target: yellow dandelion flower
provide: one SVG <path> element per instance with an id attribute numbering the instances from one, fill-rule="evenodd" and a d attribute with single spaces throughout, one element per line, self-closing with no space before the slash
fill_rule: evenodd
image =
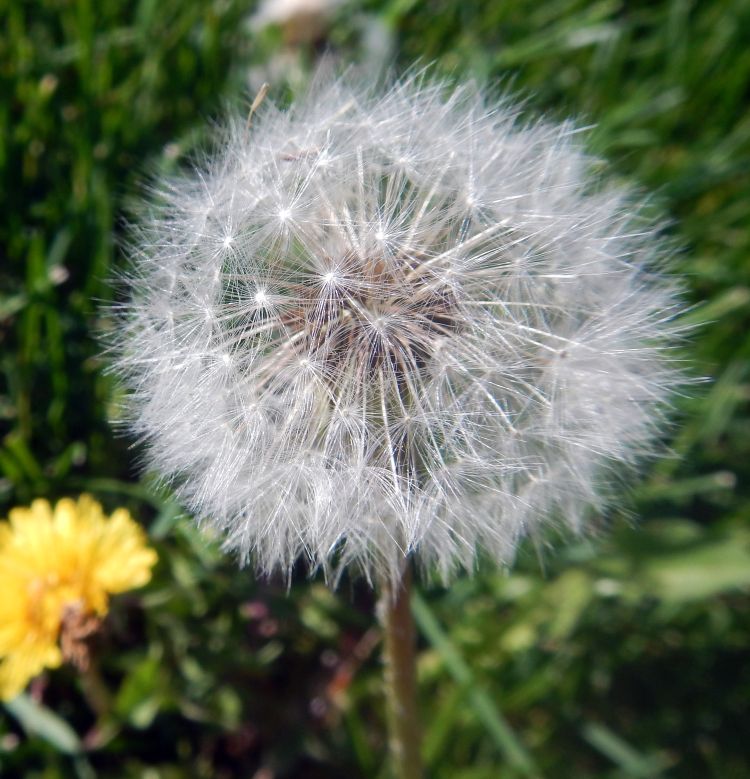
<path id="1" fill-rule="evenodd" d="M 146 545 L 145 534 L 124 508 L 117 509 L 108 519 L 99 503 L 86 494 L 77 499 L 62 499 L 52 508 L 48 500 L 36 499 L 29 507 L 11 509 L 8 522 L 0 523 L 0 699 L 8 700 L 20 692 L 29 680 L 44 669 L 58 667 L 64 659 L 75 659 L 72 654 L 80 640 L 92 632 L 107 612 L 109 595 L 142 586 L 149 581 L 157 556 L 154 550 Z M 65 629 L 69 628 L 66 642 Z"/>

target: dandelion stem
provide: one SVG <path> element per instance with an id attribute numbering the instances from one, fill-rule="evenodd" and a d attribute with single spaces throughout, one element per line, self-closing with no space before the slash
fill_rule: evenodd
<path id="1" fill-rule="evenodd" d="M 111 714 L 113 705 L 112 696 L 107 685 L 102 676 L 96 660 L 92 658 L 86 668 L 80 671 L 80 679 L 82 691 L 87 702 L 99 720 L 104 720 Z"/>
<path id="2" fill-rule="evenodd" d="M 400 581 L 395 584 L 387 574 L 382 577 L 378 613 L 384 636 L 383 656 L 385 669 L 384 674 L 389 736 L 389 752 L 394 779 L 421 779 L 422 775 L 420 722 L 418 714 L 417 697 L 415 631 L 410 605 L 411 587 L 411 571 L 408 563 L 404 568 Z"/>

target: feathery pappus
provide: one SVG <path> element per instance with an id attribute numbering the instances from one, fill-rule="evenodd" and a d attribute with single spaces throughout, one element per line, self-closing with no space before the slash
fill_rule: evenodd
<path id="1" fill-rule="evenodd" d="M 330 572 L 352 565 L 366 575 L 397 575 L 406 554 L 447 577 L 483 552 L 502 564 L 510 562 L 520 539 L 550 523 L 585 529 L 587 512 L 606 504 L 611 465 L 638 462 L 662 432 L 666 408 L 680 375 L 669 353 L 681 304 L 674 281 L 663 275 L 665 245 L 630 190 L 599 185 L 573 126 L 522 122 L 510 100 L 490 101 L 474 86 L 449 87 L 420 74 L 378 89 L 353 76 L 319 78 L 307 95 L 282 112 L 265 100 L 251 119 L 238 115 L 221 125 L 213 149 L 186 174 L 162 180 L 131 238 L 130 298 L 119 321 L 115 368 L 128 388 L 128 421 L 147 444 L 149 465 L 174 485 L 180 498 L 199 520 L 220 530 L 228 548 L 263 571 L 288 571 L 300 556 Z"/>

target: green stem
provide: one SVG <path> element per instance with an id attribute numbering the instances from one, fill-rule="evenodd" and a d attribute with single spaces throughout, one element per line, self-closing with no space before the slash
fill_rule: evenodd
<path id="1" fill-rule="evenodd" d="M 96 715 L 96 721 L 84 739 L 84 744 L 87 749 L 101 749 L 119 734 L 120 726 L 112 716 L 114 704 L 113 696 L 102 676 L 95 658 L 91 658 L 88 668 L 79 671 L 79 678 L 84 696 L 89 706 Z"/>
<path id="2" fill-rule="evenodd" d="M 416 658 L 416 635 L 410 606 L 411 592 L 411 572 L 408 563 L 404 568 L 400 582 L 395 583 L 387 576 L 382 577 L 378 613 L 384 636 L 383 652 L 385 685 L 389 735 L 389 750 L 393 776 L 397 779 L 421 779 L 423 774 L 421 756 L 421 732 L 417 701 Z"/>
<path id="3" fill-rule="evenodd" d="M 113 705 L 112 695 L 100 672 L 96 659 L 92 657 L 86 669 L 79 672 L 79 677 L 84 695 L 87 702 L 100 721 L 107 719 L 111 713 Z"/>

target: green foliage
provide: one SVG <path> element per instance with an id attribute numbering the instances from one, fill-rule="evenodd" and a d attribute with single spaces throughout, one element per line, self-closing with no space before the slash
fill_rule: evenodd
<path id="1" fill-rule="evenodd" d="M 594 124 L 589 144 L 621 176 L 652 191 L 678 248 L 676 266 L 695 305 L 685 320 L 696 327 L 683 354 L 709 382 L 684 401 L 671 439 L 675 455 L 652 466 L 631 500 L 635 523 L 616 515 L 603 538 L 566 544 L 563 552 L 526 550 L 513 574 L 485 570 L 449 588 L 426 587 L 413 605 L 421 636 L 420 673 L 426 722 L 425 755 L 431 777 L 459 779 L 506 777 L 750 777 L 745 734 L 750 675 L 744 656 L 750 627 L 750 415 L 750 146 L 749 0 L 631 2 L 444 0 L 370 0 L 341 7 L 328 36 L 337 54 L 375 67 L 383 52 L 394 51 L 400 66 L 433 61 L 440 72 L 510 86 L 526 97 L 530 117 L 541 111 Z M 86 677 L 66 668 L 41 678 L 0 716 L 0 775 L 11 777 L 381 777 L 384 740 L 372 596 L 363 584 L 344 582 L 334 595 L 320 581 L 258 582 L 219 553 L 152 484 L 136 480 L 135 453 L 111 433 L 116 401 L 94 335 L 103 328 L 97 301 L 112 299 L 127 202 L 153 167 L 173 166 L 197 143 L 206 121 L 248 84 L 283 68 L 292 93 L 314 60 L 314 47 L 285 48 L 281 31 L 252 32 L 247 5 L 233 0 L 8 1 L 0 44 L 0 507 L 87 490 L 112 506 L 127 505 L 147 526 L 161 557 L 155 580 L 141 592 L 119 597 L 94 649 L 98 663 Z"/>
<path id="2" fill-rule="evenodd" d="M 3 248 L 0 269 L 0 422 L 6 429 L 0 452 L 0 501 L 25 502 L 37 495 L 69 491 L 78 476 L 133 473 L 123 446 L 114 446 L 106 417 L 111 392 L 92 336 L 102 327 L 97 318 L 97 302 L 111 298 L 114 247 L 123 218 L 123 198 L 134 191 L 134 175 L 143 177 L 159 156 L 174 156 L 179 149 L 168 146 L 215 111 L 235 53 L 239 54 L 246 39 L 238 25 L 244 10 L 223 3 L 139 2 L 50 2 L 10 3 L 0 47 L 2 102 L 0 109 L 0 157 L 2 168 L 0 244 Z"/>

